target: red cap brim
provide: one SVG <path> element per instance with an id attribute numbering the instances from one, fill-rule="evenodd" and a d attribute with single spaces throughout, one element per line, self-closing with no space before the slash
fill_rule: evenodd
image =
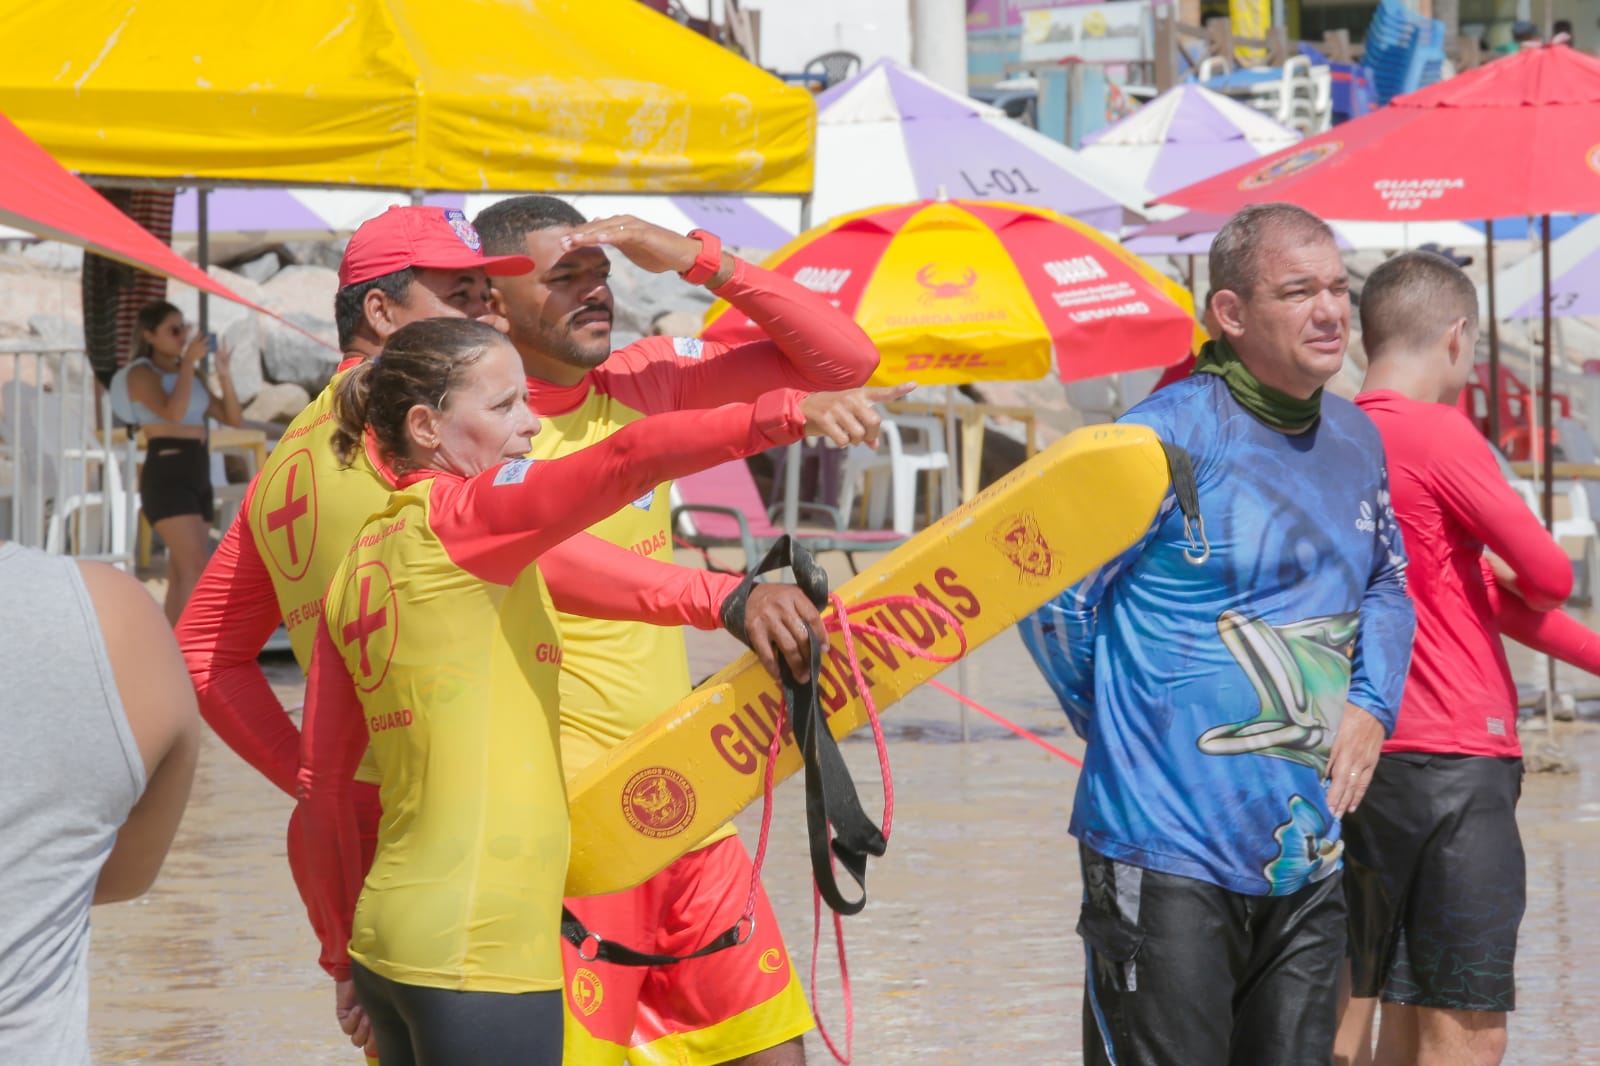
<path id="1" fill-rule="evenodd" d="M 459 256 L 452 255 L 441 258 L 429 257 L 418 257 L 408 265 L 421 269 L 456 270 L 483 269 L 489 276 L 504 276 L 524 274 L 533 270 L 535 265 L 530 257 L 520 255 L 498 256 L 481 256 L 469 251 Z"/>
<path id="2" fill-rule="evenodd" d="M 491 276 L 510 276 L 528 273 L 535 269 L 536 264 L 530 257 L 521 255 L 508 255 L 505 256 L 482 257 L 481 264 L 486 273 Z"/>

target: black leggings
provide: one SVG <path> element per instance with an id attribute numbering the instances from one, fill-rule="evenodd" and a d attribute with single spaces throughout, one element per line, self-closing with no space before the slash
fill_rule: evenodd
<path id="1" fill-rule="evenodd" d="M 352 975 L 357 995 L 371 1022 L 383 1066 L 561 1066 L 564 1026 L 562 991 L 522 993 L 462 992 L 398 983 L 352 963 Z"/>

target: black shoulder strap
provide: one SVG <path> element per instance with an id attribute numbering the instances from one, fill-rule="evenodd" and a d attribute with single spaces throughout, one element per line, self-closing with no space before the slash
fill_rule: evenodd
<path id="1" fill-rule="evenodd" d="M 1160 442 L 1166 458 L 1172 490 L 1184 521 L 1184 530 L 1190 546 L 1184 550 L 1186 559 L 1197 566 L 1209 560 L 1210 549 L 1199 504 L 1197 484 L 1191 457 L 1186 450 L 1163 439 Z"/>
<path id="2" fill-rule="evenodd" d="M 1192 521 L 1199 520 L 1199 507 L 1197 486 L 1191 457 L 1185 449 L 1162 439 L 1160 442 L 1166 457 L 1171 484 L 1179 507 L 1186 518 Z"/>

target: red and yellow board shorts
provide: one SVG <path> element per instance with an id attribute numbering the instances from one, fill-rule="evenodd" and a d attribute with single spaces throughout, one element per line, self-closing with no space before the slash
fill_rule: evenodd
<path id="1" fill-rule="evenodd" d="M 580 959 L 574 946 L 563 939 L 563 961 L 567 983 L 564 1061 L 592 1066 L 667 1066 L 721 1063 L 792 1040 L 814 1026 L 805 993 L 791 963 L 764 889 L 757 888 L 754 934 L 744 944 L 700 958 L 660 967 L 630 967 Z M 685 955 L 731 927 L 743 914 L 751 882 L 751 861 L 738 837 L 729 837 L 685 855 L 642 884 L 621 892 L 566 900 L 567 907 L 594 933 L 646 953 Z"/>

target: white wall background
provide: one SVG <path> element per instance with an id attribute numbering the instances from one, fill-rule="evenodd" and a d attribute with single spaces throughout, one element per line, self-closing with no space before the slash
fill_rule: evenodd
<path id="1" fill-rule="evenodd" d="M 761 48 L 760 65 L 786 72 L 800 72 L 806 61 L 826 51 L 847 50 L 860 55 L 865 66 L 884 56 L 909 65 L 910 59 L 910 0 L 742 0 L 745 9 L 761 12 Z M 684 0 L 685 8 L 703 18 L 711 6 L 720 19 L 724 8 L 720 0 Z"/>

